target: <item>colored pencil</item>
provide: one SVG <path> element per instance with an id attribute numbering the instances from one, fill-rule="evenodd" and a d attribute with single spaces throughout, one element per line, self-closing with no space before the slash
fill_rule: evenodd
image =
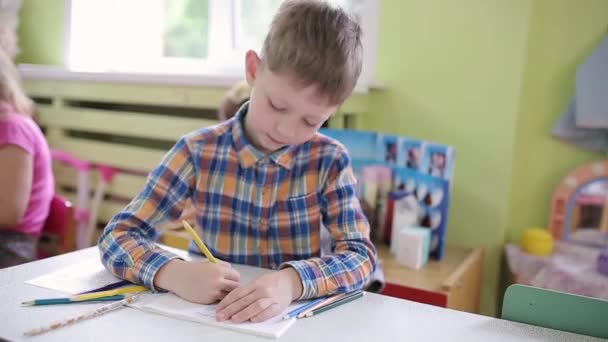
<path id="1" fill-rule="evenodd" d="M 90 293 L 97 292 L 112 290 L 129 285 L 133 285 L 134 284 L 129 281 L 125 280 L 123 280 L 113 283 L 97 288 L 83 292 L 76 294 L 78 295 L 82 295 Z"/>
<path id="2" fill-rule="evenodd" d="M 309 308 L 302 312 L 298 315 L 298 318 L 303 318 L 308 313 L 314 310 L 342 299 L 351 295 L 355 294 L 357 292 L 351 292 L 349 293 L 344 293 L 332 296 L 327 298 L 323 301 L 314 306 Z"/>
<path id="3" fill-rule="evenodd" d="M 80 315 L 67 318 L 53 323 L 49 325 L 33 329 L 25 332 L 24 335 L 28 336 L 32 336 L 37 335 L 64 327 L 81 321 L 102 315 L 104 314 L 121 308 L 136 301 L 141 294 L 135 294 L 128 297 L 120 301 L 115 302 L 107 305 L 102 306 L 94 310 L 86 312 Z"/>
<path id="4" fill-rule="evenodd" d="M 307 313 L 305 317 L 311 317 L 341 305 L 362 297 L 365 293 L 366 292 L 360 291 L 358 292 L 357 292 L 353 295 L 346 297 L 340 300 L 319 308 L 311 312 Z"/>
<path id="5" fill-rule="evenodd" d="M 94 292 L 81 295 L 77 295 L 71 298 L 78 300 L 92 299 L 122 294 L 135 293 L 146 291 L 149 290 L 144 286 L 138 285 L 134 285 L 111 290 L 98 292 Z"/>
<path id="6" fill-rule="evenodd" d="M 308 308 L 312 307 L 326 299 L 326 297 L 321 297 L 299 307 L 293 310 L 286 314 L 283 318 L 283 320 L 291 319 L 291 318 L 295 317 L 303 311 L 307 310 Z"/>
<path id="7" fill-rule="evenodd" d="M 31 301 L 23 302 L 22 305 L 35 305 L 37 304 L 31 304 L 37 301 L 44 301 L 50 304 L 60 304 L 64 304 L 70 302 L 76 302 L 99 299 L 119 295 L 124 295 L 126 294 L 143 292 L 149 290 L 144 286 L 134 285 L 107 291 L 95 292 L 63 298 L 64 297 L 54 298 L 38 299 Z M 52 302 L 56 301 L 55 303 Z"/>
<path id="8" fill-rule="evenodd" d="M 117 295 L 98 298 L 91 299 L 79 300 L 73 298 L 67 297 L 69 298 L 60 298 L 40 299 L 24 302 L 23 301 L 22 306 L 33 306 L 46 305 L 67 304 L 89 302 L 112 301 L 121 300 L 125 298 L 125 295 Z"/>
<path id="9" fill-rule="evenodd" d="M 212 254 L 204 243 L 198 236 L 194 230 L 188 223 L 187 221 L 183 220 L 182 223 L 183 223 L 185 228 L 190 234 L 197 245 L 203 254 L 207 257 L 210 262 L 215 263 L 217 262 L 217 260 Z"/>

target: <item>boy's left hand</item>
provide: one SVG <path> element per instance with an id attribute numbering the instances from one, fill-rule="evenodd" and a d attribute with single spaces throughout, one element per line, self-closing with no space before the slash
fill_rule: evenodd
<path id="1" fill-rule="evenodd" d="M 279 271 L 267 274 L 246 285 L 238 287 L 230 292 L 216 307 L 216 320 L 221 321 L 230 320 L 235 323 L 240 323 L 248 320 L 252 322 L 259 322 L 264 321 L 275 316 L 281 312 L 295 299 L 300 298 L 302 291 L 302 287 L 301 280 L 297 272 L 292 267 L 288 267 Z"/>

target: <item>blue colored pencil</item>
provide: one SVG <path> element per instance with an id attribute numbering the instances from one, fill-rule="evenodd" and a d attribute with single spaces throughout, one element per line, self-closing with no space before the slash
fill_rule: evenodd
<path id="1" fill-rule="evenodd" d="M 67 304 L 87 302 L 112 301 L 123 300 L 126 297 L 123 295 L 115 295 L 113 296 L 109 296 L 91 299 L 83 300 L 79 300 L 72 298 L 66 297 L 68 298 L 58 298 L 40 299 L 24 302 L 21 304 L 24 306 L 52 305 L 61 304 Z"/>
<path id="2" fill-rule="evenodd" d="M 319 303 L 326 299 L 328 297 L 320 297 L 320 298 L 313 300 L 312 301 L 297 308 L 291 311 L 283 317 L 283 320 L 285 320 L 293 318 L 303 311 Z"/>

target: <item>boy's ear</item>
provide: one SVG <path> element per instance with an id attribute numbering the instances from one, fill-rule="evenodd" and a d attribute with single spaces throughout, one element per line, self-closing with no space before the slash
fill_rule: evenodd
<path id="1" fill-rule="evenodd" d="M 248 50 L 246 54 L 245 62 L 246 70 L 246 79 L 249 86 L 253 86 L 253 82 L 256 77 L 261 65 L 261 61 L 256 52 L 252 50 Z"/>

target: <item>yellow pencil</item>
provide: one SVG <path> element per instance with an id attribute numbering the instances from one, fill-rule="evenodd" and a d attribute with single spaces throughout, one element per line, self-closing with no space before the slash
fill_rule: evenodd
<path id="1" fill-rule="evenodd" d="M 182 222 L 187 231 L 188 231 L 199 248 L 203 254 L 207 257 L 210 262 L 215 263 L 217 262 L 217 260 L 208 249 L 204 243 L 198 236 L 194 230 L 188 223 L 187 221 L 183 220 Z"/>
<path id="2" fill-rule="evenodd" d="M 71 297 L 75 300 L 86 300 L 99 298 L 108 296 L 112 296 L 121 294 L 136 293 L 145 291 L 148 289 L 144 286 L 138 285 L 134 285 L 132 286 L 128 286 L 112 290 L 96 292 Z"/>

